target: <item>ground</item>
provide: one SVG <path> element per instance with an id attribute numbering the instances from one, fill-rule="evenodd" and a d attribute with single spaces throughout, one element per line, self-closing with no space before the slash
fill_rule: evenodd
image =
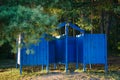
<path id="1" fill-rule="evenodd" d="M 92 65 L 92 69 L 90 70 L 88 67 L 87 72 L 82 72 L 82 68 L 78 69 L 80 70 L 73 71 L 74 66 L 70 65 L 70 72 L 67 74 L 63 71 L 64 67 L 63 65 L 59 65 L 59 66 L 58 70 L 53 70 L 52 67 L 49 73 L 47 73 L 44 71 L 40 71 L 40 67 L 24 67 L 23 70 L 23 74 L 21 75 L 19 75 L 19 69 L 16 69 L 15 66 L 15 61 L 11 60 L 0 60 L 0 80 L 120 80 L 120 57 L 112 57 L 114 56 L 110 57 L 109 56 L 108 61 L 109 70 L 106 74 L 104 71 L 104 69 L 103 65 Z"/>

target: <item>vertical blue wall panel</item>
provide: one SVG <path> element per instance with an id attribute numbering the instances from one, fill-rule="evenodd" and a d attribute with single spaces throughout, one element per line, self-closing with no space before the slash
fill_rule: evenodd
<path id="1" fill-rule="evenodd" d="M 74 37 L 68 37 L 68 62 L 71 63 L 76 62 L 76 38 Z"/>
<path id="2" fill-rule="evenodd" d="M 80 35 L 79 37 L 76 37 L 76 54 L 78 58 L 78 62 L 81 63 L 83 63 L 83 39 L 84 35 Z"/>
<path id="3" fill-rule="evenodd" d="M 51 40 L 53 41 L 49 41 L 49 62 L 51 63 L 55 63 L 55 48 L 56 50 L 55 44 L 55 40 Z"/>
<path id="4" fill-rule="evenodd" d="M 65 38 L 63 37 L 59 39 L 57 39 L 55 45 L 56 43 L 55 48 L 55 54 L 56 58 L 55 56 L 56 63 L 65 63 Z"/>
<path id="5" fill-rule="evenodd" d="M 38 45 L 31 44 L 33 45 L 30 45 L 29 49 L 34 51 L 33 55 L 32 53 L 28 54 L 26 52 L 27 49 L 26 48 L 22 48 L 21 53 L 21 57 L 22 55 L 21 59 L 22 61 L 22 65 L 27 65 L 27 66 L 31 65 L 29 66 L 42 65 L 46 65 L 47 63 L 47 55 L 48 57 L 47 53 L 47 49 L 48 45 L 47 47 L 48 40 L 47 42 L 46 40 L 42 38 L 41 40 L 42 41 L 37 44 Z"/>
<path id="6" fill-rule="evenodd" d="M 107 60 L 106 59 L 107 55 L 106 57 L 107 52 L 106 54 L 107 47 L 106 49 L 106 42 L 105 44 L 106 40 L 106 37 L 105 36 L 107 35 L 103 34 L 85 34 L 84 36 L 83 45 L 83 49 L 84 49 L 83 53 L 84 63 L 87 64 L 105 64 Z"/>
<path id="7" fill-rule="evenodd" d="M 59 39 L 57 39 L 55 45 L 56 43 L 55 48 L 55 57 L 56 63 L 65 63 L 66 58 L 65 55 L 66 57 L 65 50 L 65 38 L 63 37 Z M 76 38 L 74 37 L 68 37 L 68 63 L 71 63 L 76 62 Z"/>

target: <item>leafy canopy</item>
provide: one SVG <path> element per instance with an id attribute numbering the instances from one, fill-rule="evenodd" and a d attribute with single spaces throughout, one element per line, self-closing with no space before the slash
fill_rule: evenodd
<path id="1" fill-rule="evenodd" d="M 14 49 L 13 51 L 15 52 L 16 51 L 15 47 L 16 49 L 16 44 L 15 40 L 17 39 L 19 34 L 24 34 L 24 40 L 23 38 L 24 43 L 27 43 L 26 46 L 30 43 L 36 43 L 40 40 L 39 39 L 43 33 L 47 33 L 49 34 L 53 31 L 55 24 L 56 26 L 57 20 L 57 16 L 55 15 L 49 14 L 45 12 L 43 7 L 39 6 L 37 6 L 33 8 L 22 6 L 18 5 L 20 6 L 10 6 L 12 7 L 6 6 L 1 6 L 0 9 L 0 13 L 1 11 L 0 16 L 0 45 L 1 45 L 6 42 L 9 42 L 12 46 Z"/>
<path id="2" fill-rule="evenodd" d="M 59 19 L 62 23 L 62 21 L 72 22 L 75 23 L 84 29 L 90 31 L 93 27 L 97 32 L 97 28 L 98 30 L 101 23 L 101 13 L 103 9 L 106 12 L 113 11 L 111 12 L 115 11 L 117 15 L 119 15 L 120 9 L 120 7 L 115 6 L 114 1 L 115 0 L 1 0 L 0 5 L 0 45 L 1 45 L 6 42 L 9 42 L 12 46 L 14 49 L 15 52 L 16 48 L 15 50 L 16 45 L 16 41 L 15 41 L 18 37 L 19 34 L 24 34 L 24 38 L 23 41 L 28 44 L 26 44 L 26 47 L 29 43 L 35 43 L 39 41 L 39 39 L 43 33 L 48 33 L 48 34 L 52 32 L 58 21 Z M 115 9 L 114 11 L 114 7 L 116 7 Z"/>

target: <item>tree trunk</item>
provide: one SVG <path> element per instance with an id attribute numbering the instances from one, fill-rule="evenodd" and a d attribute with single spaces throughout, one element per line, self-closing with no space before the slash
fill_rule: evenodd
<path id="1" fill-rule="evenodd" d="M 92 7 L 95 7 L 91 4 L 91 25 L 93 23 L 93 19 L 92 21 L 94 15 L 93 12 Z M 91 34 L 93 34 L 93 31 L 94 29 L 92 25 Z M 91 3 L 93 3 L 94 1 L 95 0 L 91 0 Z"/>
<path id="2" fill-rule="evenodd" d="M 106 17 L 107 21 L 105 30 L 105 34 L 108 35 L 109 35 L 109 31 L 111 24 L 111 17 L 110 19 L 111 15 L 110 13 L 107 13 L 107 19 Z"/>
<path id="3" fill-rule="evenodd" d="M 74 28 L 73 31 L 73 37 L 75 37 L 76 33 Z M 73 25 L 75 21 L 74 20 L 74 16 L 73 19 Z"/>
<path id="4" fill-rule="evenodd" d="M 100 26 L 100 33 L 104 34 L 103 33 L 104 23 L 104 11 L 102 9 L 101 13 L 101 17 Z"/>

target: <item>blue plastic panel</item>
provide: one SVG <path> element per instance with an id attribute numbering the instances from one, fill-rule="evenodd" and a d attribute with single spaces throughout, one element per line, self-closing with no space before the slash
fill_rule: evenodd
<path id="1" fill-rule="evenodd" d="M 76 52 L 77 62 L 82 63 L 83 63 L 83 41 L 84 35 L 79 35 L 79 37 L 76 37 Z"/>
<path id="2" fill-rule="evenodd" d="M 55 40 L 51 40 L 53 41 L 49 41 L 49 63 L 55 63 L 55 51 L 56 47 L 55 46 Z"/>
<path id="3" fill-rule="evenodd" d="M 47 58 L 48 54 L 47 50 L 48 46 L 47 47 L 48 42 L 44 39 L 41 39 L 41 42 L 36 45 L 32 44 L 29 49 L 30 49 L 34 51 L 33 55 L 32 53 L 28 54 L 26 52 L 26 48 L 22 48 L 21 53 L 21 64 L 24 65 L 30 66 L 28 65 L 32 66 L 39 65 L 44 65 L 48 64 L 48 56 Z"/>
<path id="4" fill-rule="evenodd" d="M 66 49 L 65 44 L 65 38 L 60 38 L 62 39 L 57 39 L 56 42 L 55 52 L 55 56 L 56 60 L 55 58 L 56 62 L 57 63 L 65 63 L 66 59 L 66 55 L 65 50 Z M 76 38 L 74 37 L 68 37 L 68 63 L 71 63 L 76 62 Z"/>
<path id="5" fill-rule="evenodd" d="M 68 62 L 71 63 L 76 62 L 76 38 L 74 37 L 68 37 Z"/>
<path id="6" fill-rule="evenodd" d="M 55 45 L 56 43 L 55 48 L 55 54 L 56 58 L 55 56 L 56 63 L 65 63 L 65 38 L 64 37 L 60 39 L 57 39 Z"/>
<path id="7" fill-rule="evenodd" d="M 83 46 L 83 60 L 84 58 L 83 63 L 88 64 L 106 64 L 107 60 L 107 52 L 106 39 L 106 35 L 104 34 L 86 34 L 84 35 Z"/>

